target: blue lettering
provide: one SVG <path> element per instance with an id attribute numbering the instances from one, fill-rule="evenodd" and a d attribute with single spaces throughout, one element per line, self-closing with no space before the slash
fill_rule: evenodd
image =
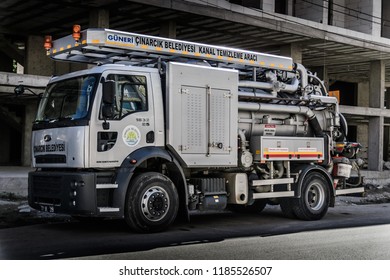
<path id="1" fill-rule="evenodd" d="M 130 37 L 117 35 L 109 34 L 107 37 L 108 41 L 120 42 L 124 43 L 128 43 L 133 44 L 134 42 L 134 37 Z"/>

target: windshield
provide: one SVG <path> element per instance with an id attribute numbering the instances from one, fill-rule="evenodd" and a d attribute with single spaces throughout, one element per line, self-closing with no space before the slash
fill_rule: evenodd
<path id="1" fill-rule="evenodd" d="M 82 76 L 50 84 L 47 89 L 40 103 L 37 116 L 35 121 L 49 121 L 67 119 L 81 119 L 87 116 L 92 93 L 95 87 L 97 78 L 94 76 Z"/>

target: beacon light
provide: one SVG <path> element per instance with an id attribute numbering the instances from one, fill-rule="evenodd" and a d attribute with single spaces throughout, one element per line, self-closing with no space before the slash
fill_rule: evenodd
<path id="1" fill-rule="evenodd" d="M 72 36 L 77 44 L 78 43 L 79 43 L 81 35 L 80 33 L 81 29 L 81 26 L 79 25 L 73 25 L 73 31 Z"/>
<path id="2" fill-rule="evenodd" d="M 53 44 L 52 43 L 52 36 L 48 35 L 46 37 L 45 35 L 44 43 L 44 47 L 47 53 L 48 55 L 50 51 L 50 48 L 51 50 Z"/>

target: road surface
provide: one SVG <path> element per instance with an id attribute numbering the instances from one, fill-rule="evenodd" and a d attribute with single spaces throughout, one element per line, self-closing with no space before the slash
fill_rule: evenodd
<path id="1" fill-rule="evenodd" d="M 369 259 L 390 259 L 390 204 L 373 204 L 369 205 L 340 205 L 330 209 L 327 215 L 320 221 L 304 221 L 288 219 L 283 216 L 278 206 L 269 206 L 260 214 L 247 214 L 228 212 L 220 214 L 191 216 L 191 223 L 177 223 L 166 232 L 151 234 L 138 234 L 130 232 L 123 221 L 107 221 L 88 223 L 71 221 L 40 224 L 10 228 L 0 229 L 0 259 L 17 260 L 37 260 L 75 258 L 96 259 L 243 259 L 277 259 L 282 260 L 297 259 L 350 259 L 354 260 Z"/>

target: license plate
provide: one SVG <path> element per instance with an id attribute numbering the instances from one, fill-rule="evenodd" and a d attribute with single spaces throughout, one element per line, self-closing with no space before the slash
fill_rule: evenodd
<path id="1" fill-rule="evenodd" d="M 42 205 L 40 205 L 40 210 L 44 212 L 53 213 L 54 213 L 54 206 Z"/>

